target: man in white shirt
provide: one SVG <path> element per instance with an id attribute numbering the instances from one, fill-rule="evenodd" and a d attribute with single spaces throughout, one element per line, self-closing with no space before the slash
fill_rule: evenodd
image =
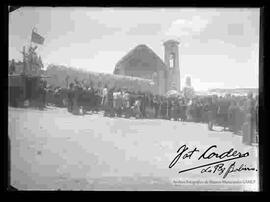
<path id="1" fill-rule="evenodd" d="M 107 101 L 106 102 L 108 93 L 107 85 L 106 84 L 102 92 L 102 106 L 104 107 Z"/>

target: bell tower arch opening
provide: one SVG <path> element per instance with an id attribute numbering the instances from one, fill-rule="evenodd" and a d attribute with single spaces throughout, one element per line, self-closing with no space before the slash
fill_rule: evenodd
<path id="1" fill-rule="evenodd" d="M 180 77 L 179 58 L 179 52 L 178 50 L 179 42 L 174 40 L 168 40 L 163 43 L 164 47 L 164 61 L 167 67 L 168 67 L 167 71 L 168 75 L 167 80 L 167 91 L 173 89 L 178 91 L 179 93 L 180 91 Z"/>
<path id="2" fill-rule="evenodd" d="M 175 54 L 173 53 L 170 54 L 169 62 L 169 66 L 170 68 L 174 68 L 175 66 Z"/>

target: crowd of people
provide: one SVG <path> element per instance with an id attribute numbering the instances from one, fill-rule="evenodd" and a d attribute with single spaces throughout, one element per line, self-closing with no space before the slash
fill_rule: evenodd
<path id="1" fill-rule="evenodd" d="M 91 86 L 85 86 L 76 80 L 74 83 L 70 83 L 68 88 L 46 88 L 47 98 L 46 102 L 51 102 L 60 107 L 66 107 L 69 112 L 77 115 L 81 114 L 102 112 L 104 116 L 111 117 L 123 117 L 128 118 L 132 117 L 139 118 L 151 118 L 203 123 L 207 124 L 209 130 L 213 130 L 215 126 L 221 126 L 224 131 L 231 131 L 236 134 L 248 130 L 258 132 L 258 96 L 254 96 L 250 93 L 246 96 L 236 96 L 228 94 L 225 96 L 210 95 L 212 96 L 196 96 L 189 98 L 177 95 L 168 97 L 166 96 L 154 95 L 148 92 L 131 92 L 124 88 L 109 88 L 105 85 L 103 88 L 99 88 Z"/>

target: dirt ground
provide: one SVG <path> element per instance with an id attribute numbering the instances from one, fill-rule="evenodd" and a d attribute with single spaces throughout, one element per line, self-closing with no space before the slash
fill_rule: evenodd
<path id="1" fill-rule="evenodd" d="M 214 161 L 198 161 L 195 157 L 180 160 L 173 168 L 169 169 L 169 165 L 176 155 L 179 147 L 185 144 L 192 149 L 196 147 L 202 152 L 212 145 L 217 145 L 216 152 L 223 152 L 233 148 L 241 153 L 250 152 L 248 157 L 236 160 L 237 165 L 244 164 L 258 168 L 258 146 L 249 146 L 242 144 L 242 136 L 233 134 L 229 132 L 220 132 L 221 129 L 216 127 L 216 131 L 208 131 L 206 124 L 163 120 L 111 118 L 96 114 L 76 116 L 68 113 L 66 109 L 50 107 L 43 111 L 32 109 L 9 108 L 9 119 L 8 134 L 11 141 L 10 159 L 11 163 L 10 177 L 11 185 L 21 190 L 196 190 L 258 190 L 258 172 L 244 171 L 231 173 L 222 184 L 209 183 L 211 181 L 223 181 L 222 176 L 215 173 L 201 173 L 202 168 L 180 173 L 178 171 Z M 174 184 L 173 180 L 182 180 L 186 183 Z M 255 180 L 252 184 L 241 182 L 244 180 Z M 195 180 L 208 181 L 207 184 L 200 184 Z M 238 180 L 242 183 L 229 184 Z M 224 165 L 231 165 L 227 161 Z M 195 182 L 185 181 L 190 180 Z"/>

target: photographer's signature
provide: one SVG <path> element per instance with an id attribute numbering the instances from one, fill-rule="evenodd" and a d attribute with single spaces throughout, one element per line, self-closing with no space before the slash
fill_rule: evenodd
<path id="1" fill-rule="evenodd" d="M 197 160 L 208 159 L 206 160 L 216 159 L 213 162 L 193 167 L 192 167 L 188 169 L 180 170 L 179 173 L 187 172 L 188 171 L 197 169 L 201 169 L 201 173 L 217 173 L 218 175 L 222 175 L 223 173 L 223 179 L 224 179 L 231 173 L 245 171 L 258 171 L 256 168 L 252 167 L 247 167 L 244 163 L 239 166 L 236 165 L 236 159 L 245 158 L 249 156 L 249 152 L 242 153 L 237 151 L 232 148 L 231 149 L 227 151 L 222 153 L 218 153 L 214 151 L 214 148 L 217 148 L 217 145 L 213 145 L 208 148 L 201 154 L 199 156 Z M 194 153 L 198 153 L 199 155 L 200 151 L 196 147 L 192 150 L 187 147 L 188 146 L 184 145 L 177 150 L 177 154 L 174 158 L 169 165 L 169 169 L 175 166 L 177 162 L 181 159 L 190 159 L 193 157 Z M 229 166 L 225 166 L 224 162 L 228 162 L 226 161 L 233 161 Z"/>

